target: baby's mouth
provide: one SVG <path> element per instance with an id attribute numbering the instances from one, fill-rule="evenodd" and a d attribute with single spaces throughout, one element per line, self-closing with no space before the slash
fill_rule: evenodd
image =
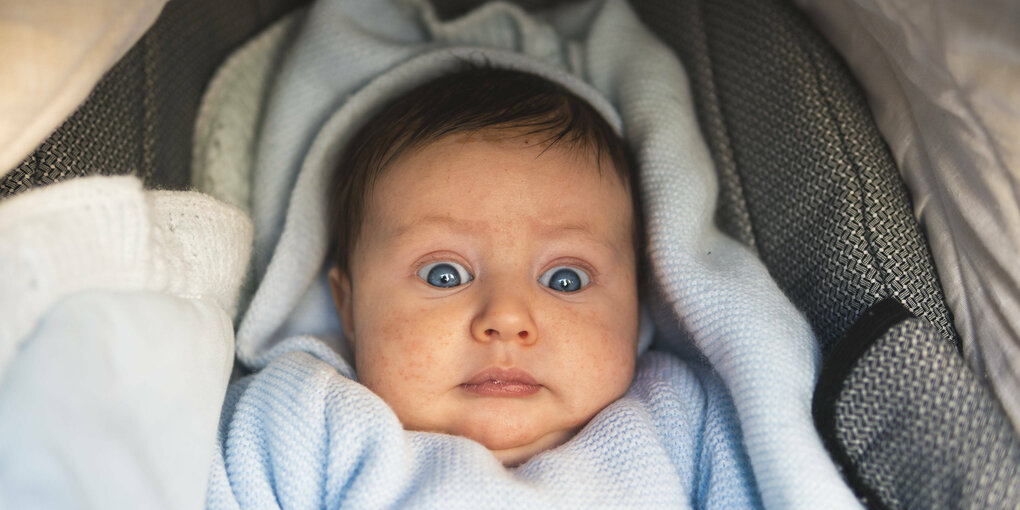
<path id="1" fill-rule="evenodd" d="M 490 367 L 478 373 L 460 386 L 466 391 L 481 396 L 506 397 L 521 397 L 531 395 L 539 391 L 542 387 L 532 376 L 525 371 L 517 368 L 505 369 L 494 367 Z"/>

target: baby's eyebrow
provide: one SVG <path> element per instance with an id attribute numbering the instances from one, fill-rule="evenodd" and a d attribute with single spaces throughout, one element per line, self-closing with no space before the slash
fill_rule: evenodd
<path id="1" fill-rule="evenodd" d="M 448 215 L 434 214 L 430 214 L 415 219 L 405 224 L 395 227 L 392 237 L 402 237 L 409 233 L 426 226 L 439 226 L 454 230 L 472 229 L 474 226 L 467 222 L 460 220 Z"/>
<path id="2" fill-rule="evenodd" d="M 582 234 L 588 236 L 593 236 L 593 230 L 589 224 L 585 223 L 568 223 L 566 224 L 554 224 L 542 229 L 542 233 L 546 235 L 556 235 L 574 233 Z"/>
<path id="3" fill-rule="evenodd" d="M 418 218 L 403 225 L 396 227 L 394 231 L 394 237 L 401 237 L 410 232 L 426 226 L 436 226 L 459 230 L 478 230 L 487 228 L 482 222 L 475 222 L 470 220 L 458 219 L 448 215 L 438 214 L 430 214 Z M 587 222 L 572 222 L 570 223 L 551 223 L 541 228 L 539 233 L 549 236 L 568 234 L 580 234 L 590 237 L 594 236 L 594 231 Z"/>

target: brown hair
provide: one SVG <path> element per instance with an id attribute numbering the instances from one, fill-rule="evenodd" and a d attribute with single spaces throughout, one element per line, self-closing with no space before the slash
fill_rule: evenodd
<path id="1" fill-rule="evenodd" d="M 643 224 L 637 193 L 637 173 L 625 144 L 593 107 L 560 85 L 530 73 L 466 64 L 463 69 L 442 76 L 415 88 L 386 105 L 359 130 L 347 144 L 332 178 L 330 208 L 330 231 L 337 236 L 336 252 L 338 267 L 348 272 L 349 258 L 360 232 L 366 201 L 373 184 L 389 163 L 409 149 L 418 149 L 447 135 L 491 129 L 508 130 L 508 136 L 541 135 L 547 148 L 559 143 L 594 155 L 601 172 L 603 156 L 608 156 L 618 177 L 631 192 L 634 215 L 636 260 L 641 261 Z"/>

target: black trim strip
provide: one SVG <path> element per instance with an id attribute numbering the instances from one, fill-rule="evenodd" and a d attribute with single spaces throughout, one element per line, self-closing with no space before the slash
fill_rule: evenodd
<path id="1" fill-rule="evenodd" d="M 882 510 L 888 507 L 864 481 L 837 439 L 835 423 L 835 406 L 844 386 L 844 382 L 870 347 L 894 326 L 914 317 L 897 299 L 889 297 L 872 305 L 854 323 L 833 348 L 824 362 L 813 397 L 812 410 L 814 421 L 824 443 L 851 487 L 864 504 L 869 508 Z"/>

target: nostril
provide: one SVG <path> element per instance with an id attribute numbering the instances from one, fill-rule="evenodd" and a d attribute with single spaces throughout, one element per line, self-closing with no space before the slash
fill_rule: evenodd
<path id="1" fill-rule="evenodd" d="M 498 339 L 502 338 L 500 331 L 494 328 L 486 328 L 483 333 L 485 338 L 494 339 Z M 531 334 L 529 330 L 520 330 L 517 334 L 518 339 L 524 341 L 528 340 L 530 338 Z"/>

